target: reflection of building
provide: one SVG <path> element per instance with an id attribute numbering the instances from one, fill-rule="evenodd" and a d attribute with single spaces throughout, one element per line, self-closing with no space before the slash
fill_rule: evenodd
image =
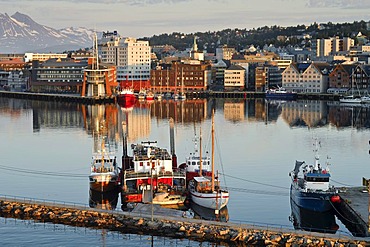
<path id="1" fill-rule="evenodd" d="M 292 127 L 316 127 L 325 125 L 327 122 L 327 109 L 326 102 L 322 101 L 309 100 L 309 101 L 306 100 L 302 101 L 298 101 L 286 102 L 283 107 L 282 112 L 282 118 Z"/>
<path id="2" fill-rule="evenodd" d="M 128 110 L 126 109 L 122 110 L 122 115 L 121 120 L 126 124 L 127 132 L 127 139 L 129 143 L 135 143 L 138 139 L 147 138 L 148 138 L 151 132 L 151 125 L 150 106 L 146 106 L 148 107 L 138 105 L 133 108 L 134 109 Z"/>
<path id="3" fill-rule="evenodd" d="M 245 117 L 245 105 L 244 101 L 240 101 L 242 102 L 225 102 L 224 105 L 224 116 L 226 120 L 229 120 L 233 122 L 243 121 Z"/>
<path id="4" fill-rule="evenodd" d="M 166 119 L 173 118 L 176 123 L 188 123 L 201 122 L 206 119 L 207 107 L 207 99 L 189 99 L 185 101 L 175 101 L 171 100 L 167 101 L 158 101 L 153 103 L 151 107 L 151 115 L 157 118 L 162 119 Z"/>
<path id="5" fill-rule="evenodd" d="M 347 107 L 343 107 L 339 105 L 332 105 L 330 106 L 329 107 L 328 116 L 328 120 L 331 125 L 338 127 L 343 127 L 364 128 L 370 128 L 370 108 L 368 107 L 355 106 Z"/>

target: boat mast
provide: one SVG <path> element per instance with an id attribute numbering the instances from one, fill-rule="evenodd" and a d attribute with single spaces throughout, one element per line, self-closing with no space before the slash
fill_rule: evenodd
<path id="1" fill-rule="evenodd" d="M 211 178 L 211 189 L 213 192 L 215 187 L 214 174 L 214 136 L 215 132 L 214 125 L 214 110 L 212 110 L 212 127 L 211 131 L 212 137 L 212 142 L 211 159 L 212 159 L 211 162 L 212 167 L 211 168 L 211 173 L 212 171 Z M 217 196 L 216 199 L 217 201 Z"/>
<path id="2" fill-rule="evenodd" d="M 200 125 L 200 130 L 199 145 L 199 163 L 200 161 L 199 168 L 199 176 L 202 176 L 202 136 L 201 127 Z"/>

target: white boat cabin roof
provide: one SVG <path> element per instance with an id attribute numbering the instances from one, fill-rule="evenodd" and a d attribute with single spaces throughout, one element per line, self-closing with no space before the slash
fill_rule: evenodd
<path id="1" fill-rule="evenodd" d="M 211 180 L 207 178 L 202 176 L 203 177 L 194 177 L 194 180 L 199 183 L 202 182 L 208 182 Z"/>

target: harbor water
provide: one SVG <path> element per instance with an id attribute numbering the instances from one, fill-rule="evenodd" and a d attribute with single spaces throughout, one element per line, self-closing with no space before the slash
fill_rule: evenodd
<path id="1" fill-rule="evenodd" d="M 127 108 L 116 105 L 82 105 L 75 103 L 50 102 L 0 98 L 0 134 L 2 141 L 0 145 L 1 154 L 0 165 L 0 194 L 7 196 L 92 206 L 90 196 L 88 176 L 90 172 L 91 155 L 101 126 L 105 126 L 107 130 L 104 134 L 116 152 L 119 162 L 122 155 L 122 122 L 127 126 L 128 146 L 143 141 L 158 141 L 158 146 L 170 148 L 170 117 L 175 121 L 175 150 L 179 165 L 194 149 L 194 137 L 202 132 L 202 150 L 211 152 L 211 111 L 215 108 L 216 148 L 216 165 L 222 185 L 230 190 L 230 200 L 224 217 L 233 222 L 294 229 L 289 194 L 290 181 L 289 172 L 293 169 L 296 160 L 314 162 L 314 138 L 320 139 L 320 160 L 323 165 L 330 162 L 331 182 L 335 187 L 361 186 L 363 177 L 370 178 L 370 106 L 341 105 L 335 102 L 301 100 L 295 101 L 274 101 L 239 99 L 190 99 L 183 101 L 166 100 L 149 102 L 137 102 L 133 108 Z M 186 240 L 176 240 L 157 237 L 119 234 L 105 231 L 0 218 L 1 233 L 8 233 L 0 241 L 10 246 L 43 245 L 70 246 L 72 242 L 82 246 L 109 246 L 126 244 L 132 246 L 208 246 L 208 243 L 199 243 Z M 335 217 L 338 228 L 334 233 L 351 235 L 345 226 Z M 121 210 L 119 198 L 115 210 Z"/>

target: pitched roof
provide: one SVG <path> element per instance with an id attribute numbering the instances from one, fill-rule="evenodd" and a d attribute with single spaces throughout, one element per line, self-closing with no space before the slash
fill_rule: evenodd
<path id="1" fill-rule="evenodd" d="M 246 69 L 242 67 L 242 66 L 234 64 L 230 65 L 227 69 L 228 70 L 244 70 Z"/>

